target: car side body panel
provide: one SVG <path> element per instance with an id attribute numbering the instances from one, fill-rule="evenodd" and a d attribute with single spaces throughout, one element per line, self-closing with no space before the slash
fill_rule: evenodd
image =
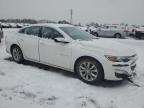
<path id="1" fill-rule="evenodd" d="M 97 39 L 90 41 L 73 40 L 65 33 L 61 31 L 58 27 L 53 27 L 63 35 L 65 39 L 67 39 L 69 43 L 58 43 L 51 39 L 46 39 L 39 37 L 31 37 L 24 34 L 21 37 L 21 35 L 18 31 L 13 34 L 10 35 L 12 36 L 7 36 L 5 41 L 6 45 L 6 51 L 11 54 L 11 49 L 12 45 L 17 45 L 21 48 L 24 58 L 24 59 L 40 63 L 45 64 L 63 69 L 73 72 L 75 71 L 75 64 L 78 59 L 82 57 L 89 57 L 93 58 L 99 62 L 101 64 L 104 71 L 104 78 L 110 80 L 120 80 L 122 79 L 115 76 L 115 72 L 119 70 L 123 70 L 129 72 L 127 73 L 131 74 L 131 66 L 135 65 L 136 57 L 130 61 L 126 63 L 121 62 L 123 63 L 112 62 L 108 60 L 105 56 L 106 55 L 123 56 L 127 56 L 135 54 L 135 52 L 131 50 L 127 50 L 127 47 L 122 45 L 117 42 L 115 42 L 112 40 L 101 39 Z M 127 65 L 127 67 L 113 67 L 116 65 Z"/>

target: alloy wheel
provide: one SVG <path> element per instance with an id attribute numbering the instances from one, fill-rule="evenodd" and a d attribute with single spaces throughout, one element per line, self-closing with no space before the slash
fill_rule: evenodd
<path id="1" fill-rule="evenodd" d="M 84 62 L 80 64 L 79 69 L 80 74 L 83 79 L 87 81 L 95 81 L 93 80 L 97 79 L 98 74 L 98 70 L 94 63 L 90 62 Z"/>
<path id="2" fill-rule="evenodd" d="M 116 38 L 121 38 L 121 35 L 120 34 L 116 34 L 115 37 Z"/>
<path id="3" fill-rule="evenodd" d="M 16 62 L 20 62 L 22 58 L 22 54 L 20 49 L 18 47 L 14 47 L 12 51 L 13 58 Z"/>

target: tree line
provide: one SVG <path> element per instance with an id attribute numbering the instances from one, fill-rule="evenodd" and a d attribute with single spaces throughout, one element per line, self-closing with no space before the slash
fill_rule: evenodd
<path id="1" fill-rule="evenodd" d="M 0 22 L 7 23 L 23 23 L 36 24 L 38 23 L 38 21 L 34 19 L 0 19 Z"/>

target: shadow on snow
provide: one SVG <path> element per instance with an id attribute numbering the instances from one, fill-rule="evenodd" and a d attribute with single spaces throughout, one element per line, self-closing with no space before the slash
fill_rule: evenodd
<path id="1" fill-rule="evenodd" d="M 67 77 L 73 78 L 77 78 L 76 74 L 72 72 L 69 72 L 65 70 L 57 68 L 42 64 L 29 61 L 24 61 L 22 64 L 25 66 L 30 66 L 45 70 L 52 72 L 53 72 L 63 75 Z M 119 87 L 124 86 L 128 84 L 128 82 L 123 80 L 121 81 L 114 81 L 108 80 L 104 80 L 96 84 L 91 84 L 92 86 L 107 87 Z M 3 59 L 9 61 L 14 62 L 12 58 L 13 57 L 11 57 Z"/>

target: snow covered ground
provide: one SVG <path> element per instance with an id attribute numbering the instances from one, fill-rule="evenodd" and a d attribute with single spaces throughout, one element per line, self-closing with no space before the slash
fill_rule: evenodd
<path id="1" fill-rule="evenodd" d="M 27 62 L 23 64 L 18 64 L 12 61 L 11 56 L 5 52 L 5 48 L 4 39 L 0 45 L 0 108 L 144 108 L 144 70 L 144 41 L 140 40 L 127 39 L 123 40 L 122 39 L 118 40 L 114 39 L 117 41 L 129 45 L 134 48 L 137 52 L 139 56 L 137 63 L 137 73 L 138 75 L 134 81 L 142 87 L 137 87 L 126 81 L 120 82 L 105 81 L 98 85 L 89 85 L 84 83 L 77 79 L 75 75 L 71 73 L 65 71 L 42 65 L 35 63 Z M 9 35 L 13 30 L 11 29 L 7 29 L 4 31 L 5 35 Z"/>

